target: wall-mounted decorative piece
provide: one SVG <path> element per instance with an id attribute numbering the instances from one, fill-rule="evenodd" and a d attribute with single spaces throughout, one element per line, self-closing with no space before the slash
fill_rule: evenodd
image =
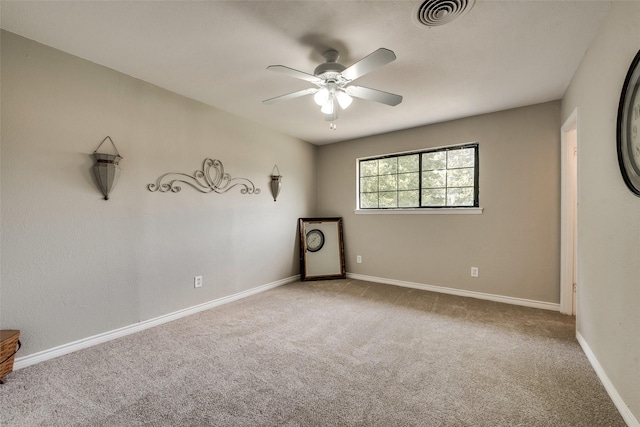
<path id="1" fill-rule="evenodd" d="M 147 188 L 151 191 L 170 192 L 176 193 L 181 191 L 180 183 L 188 185 L 200 192 L 204 193 L 208 193 L 212 192 L 220 194 L 224 193 L 239 185 L 241 194 L 259 194 L 260 190 L 249 180 L 245 178 L 231 178 L 230 174 L 224 172 L 224 168 L 220 160 L 214 159 L 206 158 L 203 163 L 202 169 L 196 171 L 191 175 L 184 173 L 179 173 L 169 172 L 159 177 L 156 183 L 148 184 Z"/>
<path id="2" fill-rule="evenodd" d="M 343 241 L 342 218 L 299 218 L 300 246 L 300 260 L 301 280 L 316 280 L 345 278 L 346 274 Z"/>
<path id="3" fill-rule="evenodd" d="M 95 163 L 93 167 L 94 175 L 100 189 L 104 196 L 104 200 L 109 200 L 109 195 L 116 183 L 120 174 L 120 170 L 118 166 L 119 162 L 123 157 L 119 155 L 116 145 L 108 135 L 100 144 L 92 155 L 95 159 Z M 98 151 L 103 144 L 107 139 L 112 144 L 116 154 L 99 153 Z"/>
<path id="4" fill-rule="evenodd" d="M 279 193 L 281 189 L 282 179 L 282 177 L 278 168 L 276 164 L 272 170 L 271 177 L 271 189 L 273 197 L 275 202 Z"/>
<path id="5" fill-rule="evenodd" d="M 638 51 L 631 64 L 624 83 L 618 109 L 617 128 L 617 151 L 619 164 L 623 178 L 628 187 L 635 195 L 640 197 L 640 77 L 640 51 Z"/>

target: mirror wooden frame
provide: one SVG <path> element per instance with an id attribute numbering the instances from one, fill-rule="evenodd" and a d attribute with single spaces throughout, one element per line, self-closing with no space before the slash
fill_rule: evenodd
<path id="1" fill-rule="evenodd" d="M 313 280 L 338 279 L 346 277 L 343 237 L 343 218 L 299 218 L 300 251 L 300 267 L 301 281 Z"/>

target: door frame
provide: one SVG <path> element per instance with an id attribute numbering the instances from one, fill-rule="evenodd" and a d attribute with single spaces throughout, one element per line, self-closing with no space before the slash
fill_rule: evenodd
<path id="1" fill-rule="evenodd" d="M 576 107 L 561 128 L 561 243 L 560 266 L 560 312 L 564 314 L 575 315 L 576 311 L 575 292 L 577 291 L 578 275 L 577 263 L 578 259 L 577 217 L 578 213 L 578 158 L 577 154 L 579 137 L 578 132 L 578 111 Z"/>

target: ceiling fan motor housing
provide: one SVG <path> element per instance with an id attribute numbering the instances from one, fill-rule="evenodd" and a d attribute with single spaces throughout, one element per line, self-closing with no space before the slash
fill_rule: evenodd
<path id="1" fill-rule="evenodd" d="M 325 79 L 336 79 L 340 73 L 346 69 L 346 67 L 338 63 L 339 53 L 335 50 L 331 49 L 324 52 L 323 55 L 327 62 L 321 64 L 315 68 L 314 73 L 315 76 Z"/>
<path id="2" fill-rule="evenodd" d="M 314 75 L 325 80 L 336 79 L 340 73 L 346 69 L 346 67 L 340 64 L 333 62 L 327 62 L 320 65 L 316 67 L 314 71 Z"/>

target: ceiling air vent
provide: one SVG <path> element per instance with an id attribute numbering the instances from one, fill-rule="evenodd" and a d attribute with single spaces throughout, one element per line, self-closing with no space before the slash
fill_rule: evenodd
<path id="1" fill-rule="evenodd" d="M 417 19 L 420 24 L 430 27 L 440 26 L 448 23 L 463 15 L 471 9 L 475 3 L 475 0 L 426 0 L 417 7 Z"/>

